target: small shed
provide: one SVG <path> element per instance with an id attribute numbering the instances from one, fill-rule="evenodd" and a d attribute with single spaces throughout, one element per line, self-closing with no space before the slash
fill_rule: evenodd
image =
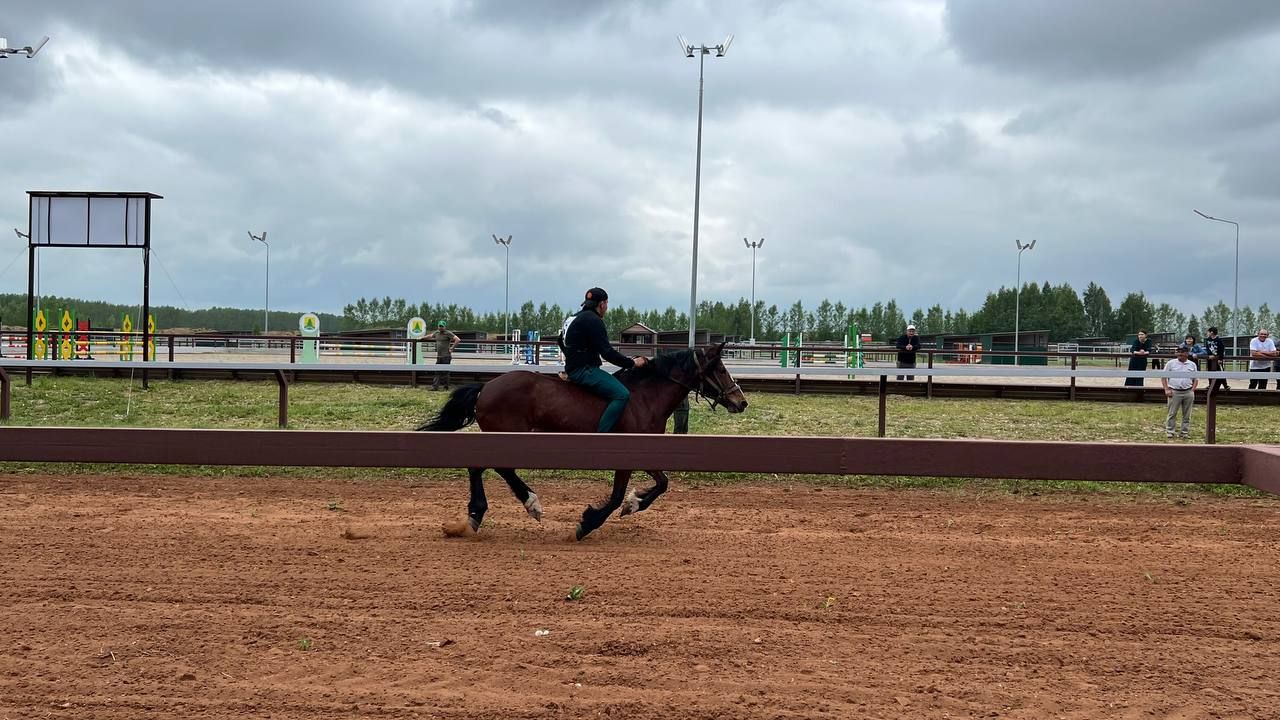
<path id="1" fill-rule="evenodd" d="M 945 350 L 956 349 L 957 356 L 978 357 L 977 362 L 1000 365 L 1014 365 L 1014 356 L 991 354 L 995 352 L 1013 352 L 1015 348 L 1015 333 L 1011 331 L 1001 332 L 927 336 L 934 341 L 934 347 Z M 1026 330 L 1017 332 L 1017 350 L 1023 352 L 1048 352 L 1049 331 L 1045 330 Z M 1044 356 L 1022 356 L 1017 364 L 1024 365 L 1047 365 L 1049 359 Z M 927 338 L 922 346 L 929 347 Z"/>
<path id="2" fill-rule="evenodd" d="M 621 344 L 642 344 L 651 345 L 655 343 L 659 332 L 642 323 L 636 323 L 621 332 L 620 340 Z"/>
<path id="3" fill-rule="evenodd" d="M 657 331 L 657 343 L 661 345 L 688 345 L 689 333 L 688 329 L 682 330 Z M 704 346 L 715 343 L 725 342 L 725 335 L 721 333 L 714 333 L 709 330 L 695 330 L 695 346 Z"/>

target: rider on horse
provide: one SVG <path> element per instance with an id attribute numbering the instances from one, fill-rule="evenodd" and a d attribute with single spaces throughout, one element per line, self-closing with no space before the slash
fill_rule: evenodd
<path id="1" fill-rule="evenodd" d="M 630 397 L 630 391 L 612 375 L 601 369 L 602 358 L 622 368 L 643 367 L 648 361 L 643 356 L 633 359 L 619 353 L 609 342 L 607 330 L 602 318 L 608 309 L 608 295 L 602 288 L 592 288 L 586 292 L 582 308 L 567 325 L 562 335 L 562 345 L 565 356 L 565 371 L 570 381 L 607 400 L 608 404 L 598 424 L 597 433 L 609 433 L 622 416 Z"/>

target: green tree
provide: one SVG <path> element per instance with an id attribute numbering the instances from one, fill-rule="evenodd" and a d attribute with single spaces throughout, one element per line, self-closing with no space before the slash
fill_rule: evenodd
<path id="1" fill-rule="evenodd" d="M 1155 332 L 1162 333 L 1174 333 L 1180 335 L 1185 334 L 1187 324 L 1186 315 L 1167 303 L 1162 303 L 1155 308 L 1152 324 Z"/>
<path id="2" fill-rule="evenodd" d="M 930 334 L 950 332 L 950 325 L 948 318 L 941 305 L 935 304 L 928 309 L 924 316 L 922 323 L 918 324 L 924 329 L 920 332 L 925 332 Z"/>
<path id="3" fill-rule="evenodd" d="M 1105 290 L 1101 286 L 1091 282 L 1086 289 L 1083 295 L 1083 309 L 1086 321 L 1085 332 L 1088 336 L 1097 337 L 1109 336 L 1113 322 L 1113 308 Z M 1112 336 L 1112 340 L 1121 338 Z"/>
<path id="4" fill-rule="evenodd" d="M 814 340 L 834 340 L 839 322 L 835 314 L 835 307 L 830 301 L 824 298 L 818 306 L 815 317 Z"/>
<path id="5" fill-rule="evenodd" d="M 1231 321 L 1232 311 L 1224 302 L 1220 301 L 1212 306 L 1206 307 L 1201 317 L 1201 323 L 1204 328 L 1217 327 L 1221 336 L 1229 336 L 1235 331 Z"/>
<path id="6" fill-rule="evenodd" d="M 866 326 L 865 332 L 871 333 L 875 339 L 886 340 L 897 335 L 890 335 L 887 329 L 887 324 L 885 318 L 885 309 L 883 303 L 877 302 L 872 305 L 867 315 Z"/>
<path id="7" fill-rule="evenodd" d="M 916 326 L 918 332 L 922 333 L 927 332 L 926 327 L 926 316 L 923 309 L 918 308 L 911 314 L 910 323 Z"/>
<path id="8" fill-rule="evenodd" d="M 1052 288 L 1046 308 L 1047 316 L 1046 328 L 1050 330 L 1052 341 L 1065 341 L 1080 337 L 1087 333 L 1089 322 L 1081 298 L 1068 283 Z"/>
<path id="9" fill-rule="evenodd" d="M 1109 337 L 1118 339 L 1141 330 L 1152 332 L 1155 309 L 1142 292 L 1130 292 L 1124 299 L 1114 312 Z"/>
<path id="10" fill-rule="evenodd" d="M 1255 334 L 1260 327 L 1255 312 L 1247 305 L 1239 309 L 1239 331 L 1242 336 Z"/>
<path id="11" fill-rule="evenodd" d="M 782 315 L 777 305 L 773 304 L 757 315 L 757 321 L 762 329 L 758 334 L 759 339 L 766 339 L 770 341 L 775 341 L 779 339 L 783 331 L 782 324 Z"/>
<path id="12" fill-rule="evenodd" d="M 903 312 L 896 302 L 896 299 L 891 299 L 884 305 L 884 333 L 886 337 L 896 338 L 904 332 L 907 320 Z"/>
<path id="13" fill-rule="evenodd" d="M 1275 316 L 1268 304 L 1264 302 L 1258 309 L 1256 320 L 1258 327 L 1268 329 L 1275 333 Z"/>

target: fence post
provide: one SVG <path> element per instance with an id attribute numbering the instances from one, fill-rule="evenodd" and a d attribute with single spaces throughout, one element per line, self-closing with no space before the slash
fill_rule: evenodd
<path id="1" fill-rule="evenodd" d="M 885 437 L 886 425 L 886 410 L 887 384 L 887 375 L 882 375 L 879 377 L 878 398 L 878 437 Z"/>
<path id="2" fill-rule="evenodd" d="M 420 349 L 419 344 L 420 340 L 416 338 L 411 338 L 409 350 L 410 356 L 410 364 L 416 366 Z M 418 371 L 415 369 L 410 371 L 411 377 L 411 388 L 418 388 Z"/>
<path id="3" fill-rule="evenodd" d="M 933 375 L 931 374 L 927 377 L 926 386 L 926 399 L 932 399 L 933 395 Z M 928 369 L 932 370 L 934 366 L 934 351 L 928 349 L 927 354 L 927 365 Z"/>
<path id="4" fill-rule="evenodd" d="M 172 334 L 168 336 L 168 361 L 172 364 L 175 360 L 175 338 Z"/>
<path id="5" fill-rule="evenodd" d="M 1071 357 L 1071 369 L 1073 373 L 1070 379 L 1069 400 L 1074 401 L 1076 398 L 1076 391 L 1077 379 L 1074 373 L 1077 369 L 1078 356 L 1074 354 Z"/>
<path id="6" fill-rule="evenodd" d="M 11 381 L 6 371 L 0 366 L 0 420 L 8 420 L 10 417 L 11 393 Z"/>
<path id="7" fill-rule="evenodd" d="M 1209 387 L 1206 394 L 1206 444 L 1216 444 L 1216 395 L 1214 391 L 1215 380 L 1211 379 Z"/>
<path id="8" fill-rule="evenodd" d="M 288 420 L 288 386 L 283 370 L 275 370 L 274 372 L 279 386 L 278 413 L 278 424 L 280 428 L 286 428 Z"/>

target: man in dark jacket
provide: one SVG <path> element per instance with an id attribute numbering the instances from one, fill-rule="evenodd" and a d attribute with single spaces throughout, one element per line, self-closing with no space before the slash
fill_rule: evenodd
<path id="1" fill-rule="evenodd" d="M 608 295 L 602 288 L 592 288 L 586 292 L 582 308 L 564 330 L 562 343 L 565 355 L 565 371 L 570 381 L 606 399 L 608 404 L 598 424 L 597 432 L 604 433 L 610 432 L 621 417 L 630 398 L 630 391 L 612 375 L 602 370 L 602 358 L 622 368 L 643 367 L 648 361 L 643 356 L 633 359 L 623 355 L 613 348 L 609 341 L 606 327 L 602 319 L 608 308 Z"/>
<path id="2" fill-rule="evenodd" d="M 916 368 L 916 353 L 919 348 L 919 338 L 916 333 L 916 328 L 913 324 L 909 324 L 906 329 L 906 333 L 897 339 L 896 346 L 898 350 L 897 357 L 897 368 Z M 914 381 L 914 375 L 908 375 L 904 378 L 909 381 Z M 898 375 L 896 380 L 903 381 L 904 375 Z"/>
<path id="3" fill-rule="evenodd" d="M 1208 371 L 1222 371 L 1222 360 L 1225 356 L 1225 346 L 1222 338 L 1218 336 L 1218 328 L 1210 327 L 1207 332 L 1203 347 L 1207 354 L 1206 361 Z M 1230 390 L 1226 380 L 1220 378 L 1213 380 L 1210 384 L 1211 391 L 1221 387 L 1222 390 Z"/>

